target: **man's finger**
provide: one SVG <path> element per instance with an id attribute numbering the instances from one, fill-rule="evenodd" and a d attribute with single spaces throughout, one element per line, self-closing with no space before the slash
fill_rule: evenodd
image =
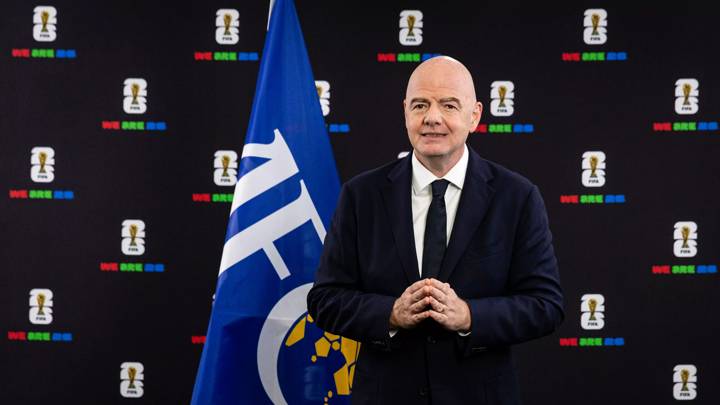
<path id="1" fill-rule="evenodd" d="M 431 296 L 432 297 L 427 297 L 433 310 L 443 313 L 447 311 L 446 310 L 447 306 L 443 304 L 433 297 Z"/>
<path id="2" fill-rule="evenodd" d="M 447 295 L 453 297 L 457 297 L 457 295 L 453 288 L 447 283 L 445 283 L 445 287 L 443 290 Z"/>
<path id="3" fill-rule="evenodd" d="M 425 280 L 420 280 L 418 281 L 417 281 L 411 285 L 405 290 L 409 292 L 409 293 L 413 293 L 417 290 L 426 285 Z"/>
<path id="4" fill-rule="evenodd" d="M 426 297 L 414 303 L 408 307 L 411 313 L 415 314 L 424 311 L 427 307 L 431 305 L 431 303 L 429 299 L 431 297 Z"/>
<path id="5" fill-rule="evenodd" d="M 447 303 L 448 299 L 447 295 L 441 290 L 433 286 L 427 286 L 423 291 L 428 295 L 434 298 L 438 301 L 442 303 Z"/>
<path id="6" fill-rule="evenodd" d="M 411 319 L 416 323 L 418 323 L 427 318 L 430 316 L 430 311 L 424 311 L 419 313 L 418 313 L 411 316 Z"/>
<path id="7" fill-rule="evenodd" d="M 431 282 L 432 286 L 438 289 L 447 295 L 448 295 L 453 292 L 453 290 L 449 284 L 450 283 L 444 283 L 440 281 L 435 279 L 431 279 Z"/>
<path id="8" fill-rule="evenodd" d="M 431 309 L 427 311 L 428 315 L 437 322 L 444 326 L 447 326 L 447 321 L 448 323 L 449 317 L 445 314 L 441 313 Z"/>
<path id="9" fill-rule="evenodd" d="M 412 298 L 418 291 L 422 291 L 423 284 L 417 282 L 413 284 L 406 288 L 402 295 L 403 296 L 410 297 Z"/>
<path id="10" fill-rule="evenodd" d="M 417 290 L 410 294 L 410 300 L 412 303 L 420 301 L 427 295 L 424 290 L 424 288 L 418 288 Z"/>

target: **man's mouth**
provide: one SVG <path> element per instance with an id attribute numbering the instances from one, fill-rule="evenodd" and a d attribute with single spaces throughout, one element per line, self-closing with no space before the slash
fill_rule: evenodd
<path id="1" fill-rule="evenodd" d="M 447 135 L 444 133 L 429 132 L 427 133 L 421 133 L 421 136 L 426 137 L 443 137 Z"/>

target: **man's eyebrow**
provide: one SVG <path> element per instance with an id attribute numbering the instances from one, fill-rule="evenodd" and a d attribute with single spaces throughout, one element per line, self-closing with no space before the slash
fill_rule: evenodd
<path id="1" fill-rule="evenodd" d="M 455 97 L 447 97 L 439 100 L 440 103 L 454 102 L 458 104 L 458 105 L 462 105 L 459 99 Z M 425 98 L 415 98 L 411 99 L 410 104 L 412 104 L 420 102 L 429 103 L 429 99 Z"/>
<path id="2" fill-rule="evenodd" d="M 441 103 L 450 102 L 454 102 L 458 104 L 459 105 L 461 105 L 461 103 L 459 99 L 455 97 L 446 97 L 448 98 L 443 98 L 438 101 Z"/>

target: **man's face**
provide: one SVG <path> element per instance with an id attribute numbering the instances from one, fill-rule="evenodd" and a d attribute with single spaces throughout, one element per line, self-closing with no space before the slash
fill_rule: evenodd
<path id="1" fill-rule="evenodd" d="M 468 135 L 478 124 L 483 106 L 475 100 L 473 85 L 469 74 L 448 63 L 441 62 L 418 68 L 411 78 L 403 105 L 408 136 L 416 154 L 426 158 L 459 158 Z"/>

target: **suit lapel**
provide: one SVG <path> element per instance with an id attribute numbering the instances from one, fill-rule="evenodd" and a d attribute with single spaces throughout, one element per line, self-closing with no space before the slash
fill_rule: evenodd
<path id="1" fill-rule="evenodd" d="M 467 172 L 450 239 L 438 278 L 440 281 L 447 282 L 467 247 L 476 230 L 482 221 L 489 207 L 495 190 L 486 183 L 493 177 L 487 163 L 476 154 L 472 149 L 468 148 L 470 154 Z"/>
<path id="2" fill-rule="evenodd" d="M 411 155 L 408 155 L 391 170 L 388 175 L 388 182 L 382 186 L 382 195 L 388 218 L 390 222 L 395 242 L 402 265 L 409 285 L 420 279 L 414 238 L 411 201 L 411 178 L 412 174 L 411 161 Z"/>

